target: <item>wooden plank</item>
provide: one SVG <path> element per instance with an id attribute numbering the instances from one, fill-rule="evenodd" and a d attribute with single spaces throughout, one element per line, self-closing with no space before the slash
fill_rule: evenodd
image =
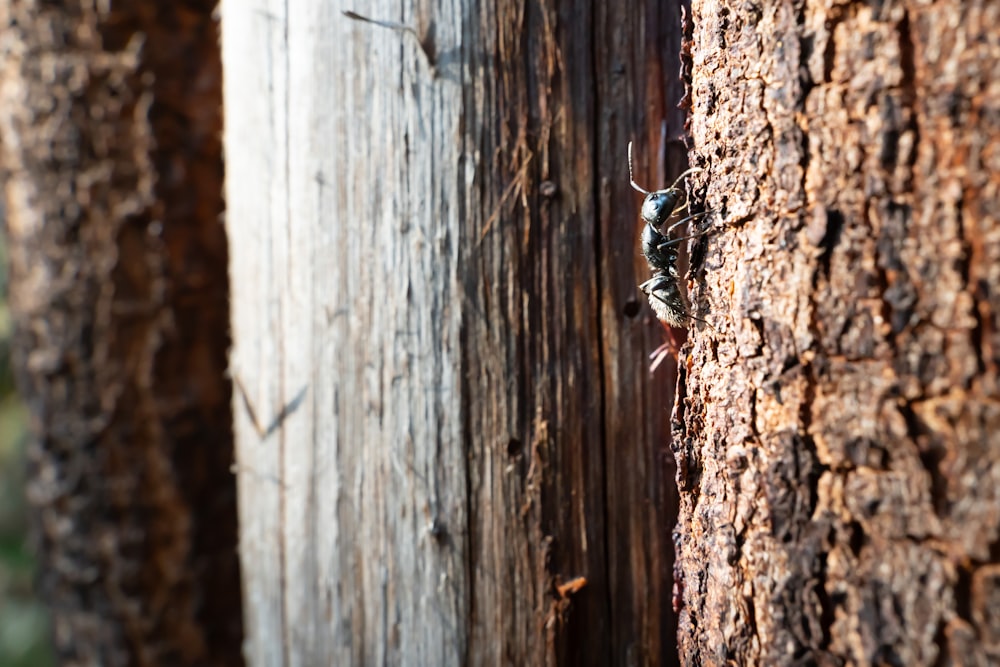
<path id="1" fill-rule="evenodd" d="M 664 398 L 648 385 L 646 354 L 660 342 L 660 326 L 622 314 L 622 301 L 636 300 L 635 225 L 638 196 L 628 189 L 623 147 L 649 118 L 630 111 L 635 99 L 662 96 L 662 83 L 634 98 L 618 97 L 605 80 L 620 75 L 605 55 L 595 71 L 595 7 L 565 3 L 477 5 L 463 1 L 384 4 L 228 2 L 222 6 L 226 73 L 227 221 L 232 247 L 234 375 L 245 394 L 236 397 L 248 654 L 254 664 L 653 664 L 668 654 L 669 532 Z M 664 21 L 652 8 L 614 15 L 627 35 L 639 35 L 641 21 Z M 630 60 L 656 59 L 664 44 L 658 38 L 633 44 Z M 344 10 L 413 28 L 411 32 L 345 18 Z M 605 519 L 610 501 L 617 521 L 611 541 Z"/>
<path id="2" fill-rule="evenodd" d="M 680 56 L 681 9 L 662 3 L 598 4 L 595 41 L 598 99 L 618 112 L 598 116 L 598 188 L 600 239 L 601 333 L 604 399 L 607 522 L 612 664 L 676 664 L 673 636 L 677 627 L 672 607 L 673 547 L 671 535 L 677 504 L 668 427 L 677 373 L 673 358 L 668 358 L 651 377 L 646 374 L 650 355 L 667 337 L 635 285 L 651 275 L 637 244 L 643 226 L 637 211 L 643 197 L 629 186 L 626 144 L 635 141 L 635 178 L 648 189 L 664 188 L 687 166 Z M 681 341 L 685 332 L 675 331 Z"/>
<path id="3" fill-rule="evenodd" d="M 460 620 L 466 616 L 465 475 L 458 360 L 461 304 L 456 279 L 461 145 L 456 142 L 462 89 L 452 75 L 434 78 L 408 36 L 346 19 L 334 3 L 222 3 L 226 75 L 227 217 L 232 246 L 234 370 L 259 421 L 255 428 L 245 406 L 237 400 L 243 558 L 247 565 L 248 651 L 256 664 L 400 664 L 458 664 L 467 638 Z M 373 3 L 363 9 L 372 16 L 399 18 L 390 3 Z M 435 39 L 460 46 L 458 29 L 440 24 Z"/>

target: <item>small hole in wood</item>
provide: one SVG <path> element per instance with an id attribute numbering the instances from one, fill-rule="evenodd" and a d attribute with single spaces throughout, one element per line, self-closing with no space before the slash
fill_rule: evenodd
<path id="1" fill-rule="evenodd" d="M 622 311 L 625 317 L 632 318 L 636 317 L 639 313 L 640 309 L 640 305 L 638 301 L 634 299 L 631 299 L 625 303 Z"/>
<path id="2" fill-rule="evenodd" d="M 511 438 L 507 445 L 507 453 L 509 457 L 513 458 L 519 456 L 522 452 L 522 445 L 519 439 L 515 438 Z"/>

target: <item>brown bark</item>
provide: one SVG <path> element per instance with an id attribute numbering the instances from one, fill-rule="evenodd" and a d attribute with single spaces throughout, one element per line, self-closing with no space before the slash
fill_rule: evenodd
<path id="1" fill-rule="evenodd" d="M 674 439 L 681 496 L 678 577 L 683 589 L 679 650 L 688 664 L 987 664 L 1000 659 L 1000 625 L 996 609 L 1000 532 L 1000 405 L 996 394 L 1000 361 L 1000 229 L 998 207 L 1000 127 L 1000 5 L 992 2 L 696 2 L 693 8 L 692 135 L 706 202 L 717 231 L 697 244 L 690 284 L 695 310 L 715 327 L 697 326 L 683 370 Z"/>
<path id="2" fill-rule="evenodd" d="M 225 236 L 221 225 L 220 66 L 213 2 L 158 2 L 132 3 L 52 2 L 21 0 L 0 5 L 3 51 L 0 109 L 11 265 L 10 304 L 16 320 L 15 359 L 37 439 L 30 449 L 31 495 L 40 542 L 40 590 L 52 610 L 55 644 L 62 664 L 240 664 L 241 629 L 233 479 L 228 470 L 232 455 L 230 388 L 224 377 L 228 322 Z"/>

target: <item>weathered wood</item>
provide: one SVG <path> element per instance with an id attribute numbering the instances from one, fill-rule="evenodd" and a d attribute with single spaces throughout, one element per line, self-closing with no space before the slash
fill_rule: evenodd
<path id="1" fill-rule="evenodd" d="M 995 597 L 1000 521 L 1000 409 L 996 400 L 1000 355 L 1000 251 L 998 143 L 1000 139 L 1000 6 L 993 2 L 693 2 L 692 129 L 707 208 L 717 211 L 718 232 L 699 241 L 691 284 L 694 305 L 715 329 L 698 326 L 680 384 L 683 394 L 674 433 L 681 489 L 678 555 L 684 589 L 679 651 L 688 664 L 986 664 L 1000 659 Z"/>
<path id="2" fill-rule="evenodd" d="M 681 11 L 674 3 L 595 3 L 595 80 L 597 84 L 598 156 L 597 188 L 599 211 L 598 253 L 601 315 L 600 330 L 603 370 L 606 496 L 611 658 L 607 665 L 675 665 L 676 620 L 672 607 L 673 554 L 671 534 L 677 511 L 675 471 L 669 447 L 669 413 L 676 377 L 673 362 L 664 363 L 653 377 L 644 377 L 649 353 L 664 341 L 664 332 L 635 285 L 649 277 L 649 270 L 637 246 L 642 224 L 636 210 L 643 197 L 631 189 L 627 175 L 626 144 L 635 140 L 636 177 L 646 188 L 664 188 L 686 167 L 685 112 L 679 107 L 684 91 L 681 75 Z"/>
<path id="3" fill-rule="evenodd" d="M 227 247 L 219 217 L 222 207 L 220 58 L 212 2 L 95 3 L 12 0 L 0 4 L 3 65 L 0 74 L 0 110 L 10 266 L 10 306 L 15 319 L 14 359 L 37 439 L 30 447 L 30 494 L 40 541 L 40 591 L 51 608 L 56 651 L 64 665 L 241 665 L 240 589 L 236 545 L 235 485 L 230 472 L 232 441 L 229 385 L 224 376 L 227 344 Z"/>
<path id="4" fill-rule="evenodd" d="M 679 19 L 649 5 L 627 11 L 576 3 L 325 3 L 223 2 L 228 213 L 233 279 L 233 375 L 246 394 L 235 399 L 249 659 L 260 664 L 662 664 L 670 660 L 670 510 L 666 381 L 648 382 L 646 356 L 663 336 L 634 291 L 645 271 L 636 250 L 638 195 L 629 189 L 624 148 L 630 137 L 643 143 L 639 176 L 663 183 L 662 120 L 677 101 L 665 89 L 680 67 L 662 54 L 678 48 Z M 340 10 L 410 27 L 412 32 L 349 19 Z M 671 115 L 667 140 L 680 133 L 680 120 Z"/>

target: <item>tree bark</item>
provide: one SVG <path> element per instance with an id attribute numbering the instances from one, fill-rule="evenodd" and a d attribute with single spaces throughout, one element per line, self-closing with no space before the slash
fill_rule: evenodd
<path id="1" fill-rule="evenodd" d="M 626 141 L 639 141 L 637 176 L 651 188 L 682 167 L 679 73 L 680 10 L 641 3 L 628 9 L 588 3 L 366 3 L 352 4 L 223 2 L 228 215 L 232 262 L 235 402 L 249 658 L 253 664 L 580 664 L 668 664 L 675 660 L 671 624 L 671 476 L 667 438 L 670 374 L 649 381 L 647 354 L 662 341 L 662 330 L 638 299 L 636 286 L 647 273 L 637 250 L 639 196 L 628 187 Z"/>
<path id="2" fill-rule="evenodd" d="M 11 276 L 10 306 L 15 318 L 14 358 L 37 438 L 29 450 L 30 494 L 40 541 L 40 591 L 52 610 L 53 633 L 60 662 L 67 665 L 241 665 L 240 589 L 236 548 L 235 483 L 231 474 L 232 442 L 229 383 L 224 376 L 227 344 L 227 250 L 221 222 L 220 62 L 213 2 L 92 3 L 13 0 L 0 4 L 4 59 L 0 79 L 0 109 Z"/>
<path id="3" fill-rule="evenodd" d="M 992 2 L 706 2 L 693 2 L 692 133 L 706 207 L 714 212 L 715 233 L 697 242 L 689 285 L 695 311 L 713 326 L 697 326 L 680 380 L 674 439 L 681 499 L 678 576 L 683 589 L 679 646 L 687 664 L 989 664 L 1000 660 L 1000 562 L 1000 408 L 997 387 L 1000 358 L 1000 225 L 997 221 L 1000 143 L 1000 5 Z"/>

